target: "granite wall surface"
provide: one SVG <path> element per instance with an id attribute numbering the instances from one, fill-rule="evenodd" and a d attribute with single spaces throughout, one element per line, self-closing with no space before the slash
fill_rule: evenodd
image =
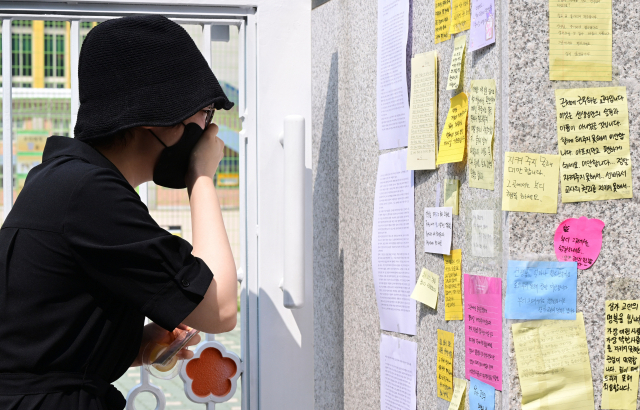
<path id="1" fill-rule="evenodd" d="M 423 266 L 440 275 L 440 293 L 437 313 L 418 303 L 416 336 L 389 333 L 418 343 L 418 409 L 448 409 L 449 402 L 436 398 L 436 329 L 455 332 L 454 376 L 464 378 L 464 322 L 444 320 L 443 258 L 423 252 L 423 208 L 436 206 L 436 186 L 448 177 L 461 179 L 460 216 L 454 216 L 453 249 L 462 248 L 462 272 L 502 277 L 505 289 L 508 259 L 554 260 L 553 233 L 557 224 L 568 217 L 598 217 L 605 222 L 603 249 L 597 263 L 588 271 L 578 271 L 578 310 L 584 312 L 597 408 L 600 400 L 603 366 L 605 277 L 637 278 L 638 199 L 624 200 L 566 204 L 559 202 L 558 215 L 501 212 L 502 175 L 504 152 L 513 151 L 557 154 L 554 89 L 611 85 L 611 83 L 551 82 L 548 71 L 548 0 L 496 0 L 496 44 L 466 54 L 463 87 L 455 91 L 445 91 L 454 39 L 434 45 L 434 0 L 412 0 L 410 14 L 407 73 L 410 79 L 410 56 L 437 49 L 439 67 L 438 132 L 440 136 L 450 104 L 449 99 L 461 91 L 468 92 L 471 79 L 496 79 L 497 96 L 494 151 L 495 191 L 468 188 L 466 163 L 441 165 L 437 171 L 415 171 L 416 276 Z M 380 406 L 379 344 L 381 335 L 372 275 L 371 244 L 376 176 L 379 154 L 376 132 L 376 83 L 377 1 L 333 0 L 312 10 L 314 238 L 315 366 L 316 409 L 374 409 Z M 640 167 L 635 114 L 640 112 L 638 53 L 640 2 L 614 2 L 613 60 L 615 85 L 626 85 L 629 99 L 632 163 Z M 520 390 L 509 323 L 503 322 L 503 392 L 496 395 L 496 409 L 520 409 Z M 471 210 L 494 209 L 496 258 L 480 258 L 471 256 Z M 634 187 L 639 187 L 638 173 L 634 167 Z M 624 286 L 637 282 L 621 280 Z"/>

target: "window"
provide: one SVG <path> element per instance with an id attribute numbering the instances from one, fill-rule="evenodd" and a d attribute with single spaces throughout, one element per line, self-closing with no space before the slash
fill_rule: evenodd
<path id="1" fill-rule="evenodd" d="M 25 33 L 12 33 L 12 76 L 32 76 L 32 64 L 31 66 L 32 56 L 31 52 L 32 44 L 32 35 Z"/>
<path id="2" fill-rule="evenodd" d="M 67 38 L 66 34 L 67 26 L 65 21 L 44 21 L 44 66 L 45 88 L 64 88 L 66 83 L 66 58 Z"/>

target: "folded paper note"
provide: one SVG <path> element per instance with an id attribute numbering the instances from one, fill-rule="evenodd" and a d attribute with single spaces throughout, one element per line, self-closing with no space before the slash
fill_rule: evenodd
<path id="1" fill-rule="evenodd" d="M 424 268 L 423 268 L 420 276 L 417 281 L 416 285 L 410 297 L 434 309 L 436 309 L 438 297 L 438 292 L 439 276 Z"/>
<path id="2" fill-rule="evenodd" d="M 453 394 L 448 410 L 459 410 L 466 388 L 467 382 L 465 379 L 454 378 L 454 390 Z"/>
<path id="3" fill-rule="evenodd" d="M 522 393 L 522 410 L 594 410 L 594 403 L 592 378 L 586 337 L 582 312 L 576 314 L 576 320 L 539 320 L 513 324 L 512 328 L 517 367 Z"/>
<path id="4" fill-rule="evenodd" d="M 505 156 L 502 204 L 502 210 L 507 211 L 550 213 L 557 213 L 559 164 L 560 160 L 558 155 L 506 152 Z"/>
<path id="5" fill-rule="evenodd" d="M 505 319 L 547 319 L 576 320 L 577 262 L 516 261 L 511 260 L 508 262 L 507 281 L 507 289 L 505 303 Z"/>
<path id="6" fill-rule="evenodd" d="M 602 246 L 602 232 L 605 225 L 604 222 L 598 219 L 589 219 L 585 217 L 578 218 L 571 218 L 564 221 L 557 227 L 554 237 L 554 248 L 558 261 L 565 262 L 571 261 L 577 263 L 578 268 L 583 270 L 590 268 L 599 256 Z"/>
<path id="7" fill-rule="evenodd" d="M 466 138 L 466 122 L 468 110 L 468 101 L 466 93 L 461 93 L 450 99 L 450 107 L 440 140 L 439 150 L 436 165 L 463 161 L 464 157 Z"/>
<path id="8" fill-rule="evenodd" d="M 464 274 L 465 345 L 466 349 L 465 356 L 465 378 L 474 377 L 492 386 L 498 390 L 502 390 L 502 282 L 500 278 Z"/>

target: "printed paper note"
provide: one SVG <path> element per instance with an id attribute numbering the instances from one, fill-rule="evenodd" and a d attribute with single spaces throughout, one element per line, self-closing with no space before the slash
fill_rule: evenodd
<path id="1" fill-rule="evenodd" d="M 462 69 L 464 64 L 465 51 L 466 47 L 466 35 L 462 35 L 455 38 L 454 43 L 454 49 L 452 54 L 452 58 L 447 84 L 447 90 L 455 90 L 459 88 Z"/>
<path id="2" fill-rule="evenodd" d="M 494 174 L 493 149 L 496 95 L 495 80 L 490 80 L 477 80 L 471 81 L 471 87 L 469 113 L 470 130 L 468 155 L 469 187 L 494 190 Z"/>
<path id="3" fill-rule="evenodd" d="M 409 297 L 415 285 L 415 237 L 414 214 L 414 171 L 406 171 L 407 149 L 380 154 L 375 194 L 372 245 L 372 264 L 376 296 L 382 329 L 407 334 L 415 335 L 416 327 L 416 302 Z"/>
<path id="4" fill-rule="evenodd" d="M 467 382 L 465 379 L 454 378 L 454 389 L 453 394 L 448 410 L 459 410 L 466 388 Z"/>
<path id="5" fill-rule="evenodd" d="M 436 84 L 437 68 L 437 50 L 427 53 L 419 54 L 412 58 L 411 96 L 409 120 L 409 131 L 407 169 L 414 170 L 435 169 L 437 142 L 437 88 Z"/>
<path id="6" fill-rule="evenodd" d="M 556 99 L 558 142 L 558 147 L 561 158 L 561 176 L 562 202 L 572 202 L 628 198 L 632 198 L 632 176 L 629 139 L 629 122 L 626 87 L 608 87 L 602 88 L 567 89 L 556 90 Z"/>
<path id="7" fill-rule="evenodd" d="M 602 232 L 605 225 L 604 222 L 598 219 L 589 219 L 585 217 L 578 218 L 580 219 L 572 218 L 568 219 L 559 224 L 554 236 L 554 247 L 557 259 L 562 262 L 576 262 L 579 269 L 584 270 L 590 268 L 599 256 L 602 246 Z"/>
<path id="8" fill-rule="evenodd" d="M 444 280 L 445 302 L 445 320 L 463 320 L 463 315 L 461 273 L 461 249 L 451 250 L 451 255 L 443 255 L 444 261 Z"/>
<path id="9" fill-rule="evenodd" d="M 560 160 L 558 155 L 506 152 L 505 157 L 502 204 L 502 210 L 509 211 L 551 213 L 557 213 L 559 164 Z"/>
<path id="10" fill-rule="evenodd" d="M 472 377 L 470 378 L 469 401 L 469 410 L 495 410 L 495 391 L 494 387 Z"/>
<path id="11" fill-rule="evenodd" d="M 601 409 L 609 409 L 636 410 L 638 391 L 638 382 L 640 374 L 638 370 L 640 359 L 640 300 L 607 300 L 605 304 L 605 351 L 603 387 Z"/>
<path id="12" fill-rule="evenodd" d="M 470 51 L 474 51 L 491 44 L 495 43 L 495 15 L 494 0 L 474 0 L 472 3 L 470 37 Z"/>
<path id="13" fill-rule="evenodd" d="M 468 108 L 468 101 L 465 93 L 461 93 L 450 99 L 450 107 L 440 140 L 439 150 L 436 165 L 462 161 L 464 156 L 466 137 L 466 123 Z"/>
<path id="14" fill-rule="evenodd" d="M 437 365 L 438 397 L 451 402 L 453 391 L 453 365 L 454 343 L 454 334 L 443 330 L 437 329 L 437 344 L 438 348 L 437 357 Z"/>
<path id="15" fill-rule="evenodd" d="M 429 253 L 444 254 L 449 255 L 451 251 L 452 225 L 452 209 L 449 207 L 442 207 L 438 208 L 425 208 L 424 215 L 424 236 L 425 252 Z"/>
<path id="16" fill-rule="evenodd" d="M 472 255 L 480 257 L 494 257 L 494 210 L 472 210 Z"/>
<path id="17" fill-rule="evenodd" d="M 452 0 L 451 9 L 451 17 L 450 34 L 454 34 L 466 30 L 470 28 L 471 13 L 470 6 L 470 0 Z"/>
<path id="18" fill-rule="evenodd" d="M 451 207 L 453 215 L 459 215 L 459 195 L 460 181 L 457 179 L 444 179 L 444 207 Z"/>
<path id="19" fill-rule="evenodd" d="M 382 334 L 380 345 L 380 372 L 381 378 L 380 401 L 382 410 L 416 410 L 416 389 L 417 349 L 417 343 L 394 337 Z"/>
<path id="20" fill-rule="evenodd" d="M 466 379 L 473 377 L 493 386 L 496 390 L 502 390 L 502 282 L 500 278 L 464 274 L 465 344 L 466 348 L 465 361 L 465 375 Z"/>
<path id="21" fill-rule="evenodd" d="M 576 314 L 576 320 L 539 320 L 513 324 L 512 328 L 516 359 L 522 394 L 522 410 L 594 410 L 594 402 L 591 370 L 582 312 Z"/>
<path id="22" fill-rule="evenodd" d="M 451 13 L 450 0 L 435 0 L 435 44 L 451 39 L 450 38 L 449 30 L 450 26 L 450 15 Z"/>
<path id="23" fill-rule="evenodd" d="M 550 80 L 605 81 L 612 81 L 612 0 L 573 1 L 561 0 L 549 0 L 549 48 Z"/>
<path id="24" fill-rule="evenodd" d="M 438 290 L 439 276 L 423 267 L 421 274 L 411 295 L 411 298 L 416 300 L 434 309 L 436 309 L 438 298 Z"/>
<path id="25" fill-rule="evenodd" d="M 406 73 L 406 51 L 408 35 L 409 13 L 409 0 L 378 0 L 378 29 L 377 52 L 377 133 L 380 150 L 404 147 L 408 146 L 409 110 L 408 91 Z"/>
<path id="26" fill-rule="evenodd" d="M 510 260 L 508 264 L 507 281 L 507 289 L 505 303 L 505 319 L 545 319 L 574 320 L 576 316 L 577 263 L 573 262 L 519 261 Z"/>

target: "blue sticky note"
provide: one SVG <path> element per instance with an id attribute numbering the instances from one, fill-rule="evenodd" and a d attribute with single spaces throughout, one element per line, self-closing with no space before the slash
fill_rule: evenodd
<path id="1" fill-rule="evenodd" d="M 539 319 L 576 320 L 577 262 L 516 261 L 509 260 L 508 264 L 507 281 L 507 290 L 505 302 L 505 319 Z"/>
<path id="2" fill-rule="evenodd" d="M 470 379 L 470 386 L 468 394 L 469 398 L 469 410 L 495 410 L 495 388 L 492 386 L 472 377 Z"/>

